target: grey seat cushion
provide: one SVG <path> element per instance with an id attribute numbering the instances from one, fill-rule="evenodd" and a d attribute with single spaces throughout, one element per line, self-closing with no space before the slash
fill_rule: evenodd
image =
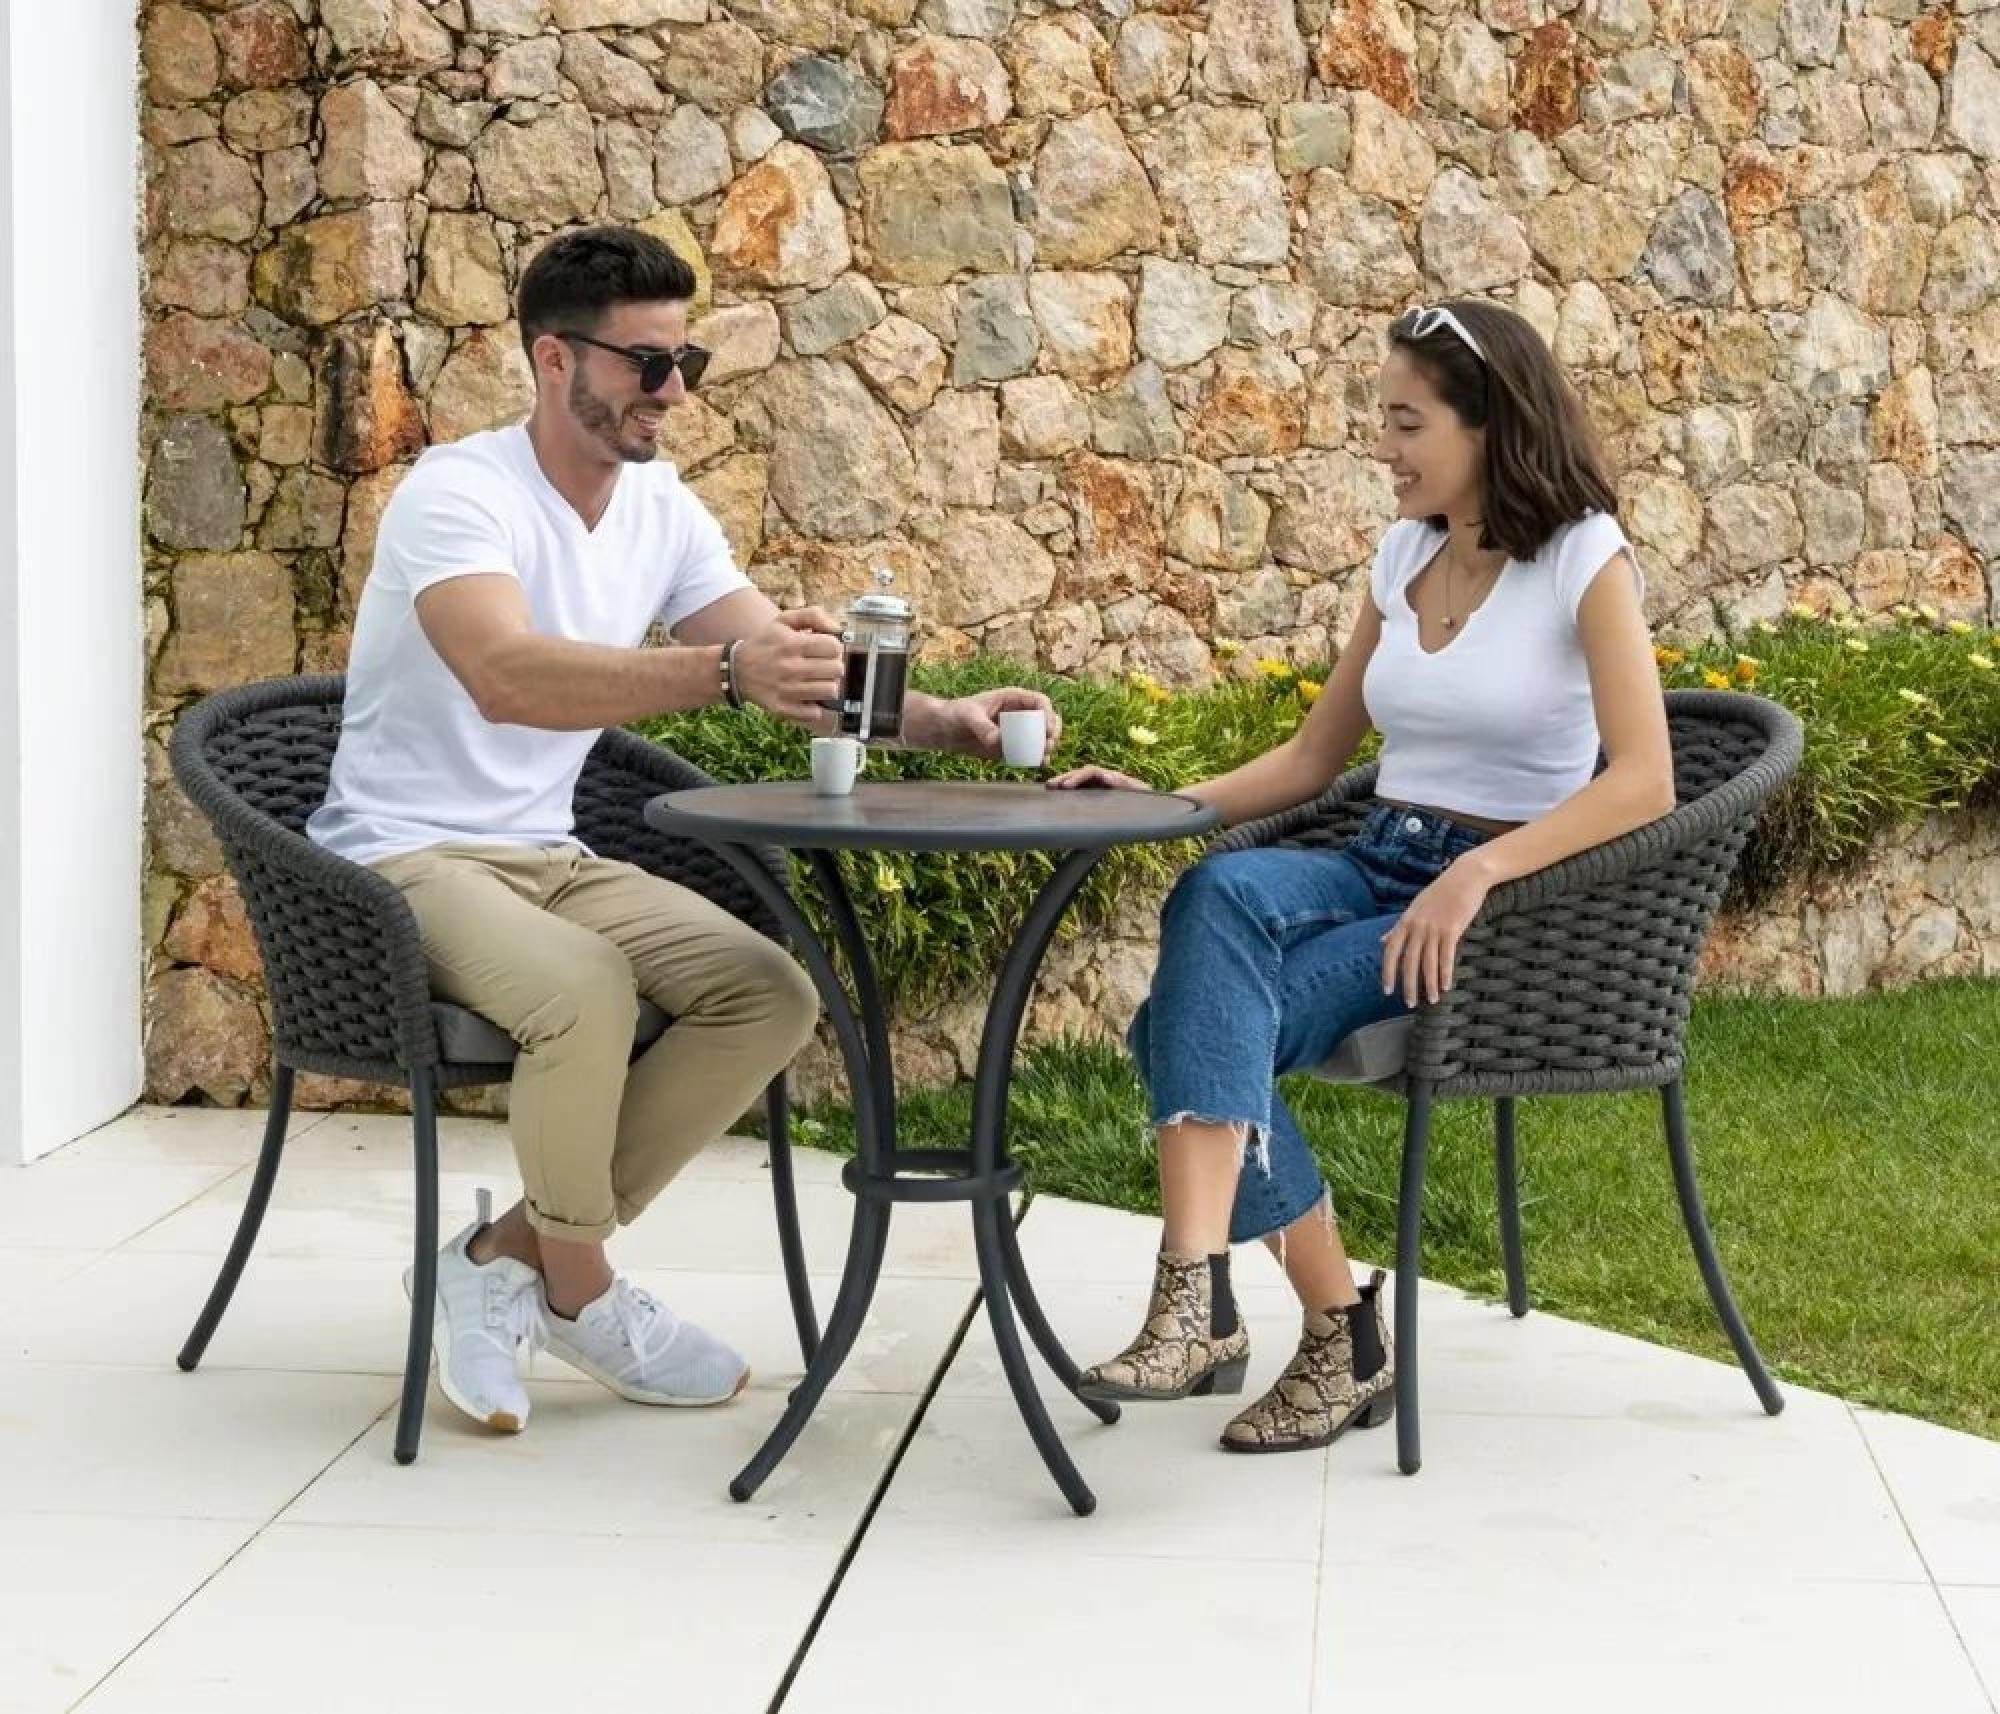
<path id="1" fill-rule="evenodd" d="M 1366 1084 L 1390 1082 L 1402 1076 L 1414 1017 L 1405 1015 L 1365 1026 L 1344 1037 L 1311 1075 L 1335 1083 Z"/>
<path id="2" fill-rule="evenodd" d="M 453 1004 L 433 1001 L 431 1009 L 438 1033 L 441 1053 L 446 1060 L 466 1064 L 509 1064 L 518 1056 L 518 1046 L 504 1030 L 480 1014 Z M 639 1002 L 634 1044 L 635 1055 L 658 1039 L 670 1021 L 666 1013 L 642 998 Z"/>

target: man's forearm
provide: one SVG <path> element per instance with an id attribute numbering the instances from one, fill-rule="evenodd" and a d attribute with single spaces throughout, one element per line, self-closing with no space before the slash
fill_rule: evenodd
<path id="1" fill-rule="evenodd" d="M 908 748 L 945 750 L 954 748 L 958 732 L 947 701 L 912 690 L 905 697 L 900 745 Z"/>
<path id="2" fill-rule="evenodd" d="M 695 709 L 721 700 L 721 646 L 621 648 L 525 633 L 489 652 L 475 696 L 482 714 L 491 722 L 552 730 L 583 730 L 622 725 L 652 716 Z"/>

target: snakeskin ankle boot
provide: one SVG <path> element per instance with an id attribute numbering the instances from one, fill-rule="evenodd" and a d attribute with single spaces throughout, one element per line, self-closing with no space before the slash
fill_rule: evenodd
<path id="1" fill-rule="evenodd" d="M 1229 1451 L 1261 1453 L 1314 1449 L 1330 1444 L 1350 1427 L 1376 1427 L 1390 1420 L 1395 1410 L 1392 1347 L 1381 1291 L 1385 1275 L 1378 1269 L 1361 1291 L 1361 1303 L 1329 1313 L 1306 1312 L 1300 1346 L 1269 1391 L 1226 1425 L 1220 1444 Z"/>
<path id="2" fill-rule="evenodd" d="M 1081 1396 L 1106 1401 L 1172 1400 L 1215 1393 L 1230 1394 L 1241 1392 L 1249 1353 L 1248 1339 L 1228 1281 L 1228 1256 L 1181 1256 L 1163 1251 L 1159 1256 L 1146 1322 L 1133 1342 L 1116 1357 L 1084 1371 L 1077 1390 Z"/>

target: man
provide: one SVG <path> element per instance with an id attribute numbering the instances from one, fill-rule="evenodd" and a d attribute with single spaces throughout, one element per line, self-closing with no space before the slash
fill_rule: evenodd
<path id="1" fill-rule="evenodd" d="M 741 1357 L 614 1272 L 603 1244 L 748 1106 L 810 1036 L 818 1006 L 809 981 L 781 948 L 692 892 L 585 851 L 572 837 L 571 796 L 585 757 L 603 727 L 731 699 L 827 731 L 841 666 L 837 624 L 817 607 L 782 614 L 738 571 L 718 524 L 655 451 L 666 412 L 698 380 L 707 355 L 686 342 L 694 275 L 664 244 L 623 228 L 589 228 L 553 240 L 522 274 L 517 315 L 537 387 L 529 421 L 426 451 L 387 507 L 357 613 L 340 741 L 325 803 L 307 827 L 317 843 L 386 874 L 414 909 L 437 994 L 489 1017 L 521 1045 L 511 1090 L 511 1126 L 525 1197 L 493 1223 L 470 1225 L 441 1250 L 437 1276 L 439 1374 L 447 1398 L 488 1427 L 518 1432 L 530 1414 L 515 1348 L 529 1334 L 627 1400 L 705 1406 L 730 1400 L 749 1378 Z M 904 723 L 910 743 L 991 756 L 1001 709 L 1047 706 L 1036 692 L 1003 690 L 946 702 L 912 694 Z M 676 1020 L 627 1070 L 640 995 Z M 657 620 L 674 646 L 639 646 Z"/>

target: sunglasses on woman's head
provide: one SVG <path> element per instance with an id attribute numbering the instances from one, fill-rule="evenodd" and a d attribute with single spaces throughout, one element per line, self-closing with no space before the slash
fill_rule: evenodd
<path id="1" fill-rule="evenodd" d="M 673 351 L 642 347 L 625 347 L 602 341 L 578 332 L 559 332 L 559 337 L 619 356 L 637 370 L 641 390 L 648 394 L 657 393 L 667 386 L 677 368 L 688 391 L 695 390 L 712 354 L 706 349 L 690 344 Z"/>
<path id="2" fill-rule="evenodd" d="M 1431 307 L 1420 307 L 1407 313 L 1411 319 L 1409 333 L 1414 338 L 1423 339 L 1442 329 L 1450 331 L 1484 364 L 1488 361 L 1477 340 L 1450 308 L 1441 306 Z"/>

